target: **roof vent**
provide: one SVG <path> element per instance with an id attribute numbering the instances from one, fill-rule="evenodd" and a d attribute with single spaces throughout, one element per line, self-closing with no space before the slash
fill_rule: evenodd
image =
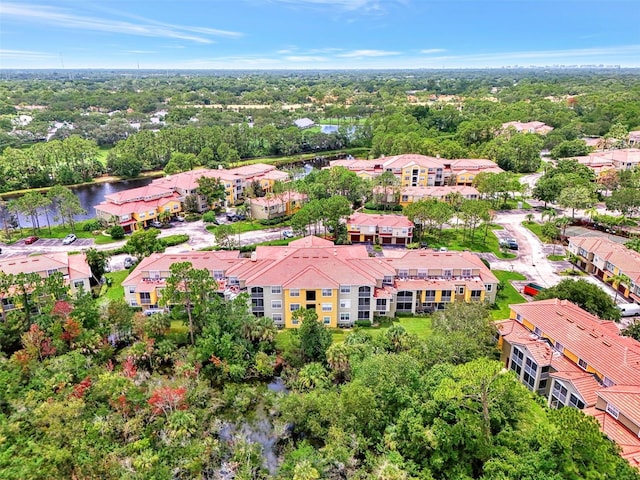
<path id="1" fill-rule="evenodd" d="M 605 346 L 610 347 L 612 346 L 612 344 L 606 340 L 603 340 L 602 342 Z"/>
<path id="2" fill-rule="evenodd" d="M 562 317 L 563 315 L 564 317 L 564 313 L 560 311 L 556 311 L 556 313 L 557 315 Z"/>
<path id="3" fill-rule="evenodd" d="M 257 260 L 257 254 L 254 250 L 251 254 L 251 260 L 252 262 L 256 262 Z"/>
<path id="4" fill-rule="evenodd" d="M 577 327 L 578 328 L 582 330 L 586 329 L 585 328 L 584 325 L 578 324 Z"/>
<path id="5" fill-rule="evenodd" d="M 595 331 L 591 331 L 590 334 L 593 338 L 599 338 L 600 335 L 596 332 Z"/>

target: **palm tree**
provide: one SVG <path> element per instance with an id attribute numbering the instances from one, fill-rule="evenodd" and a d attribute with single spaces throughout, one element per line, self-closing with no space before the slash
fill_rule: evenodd
<path id="1" fill-rule="evenodd" d="M 575 272 L 575 267 L 579 259 L 580 258 L 576 255 L 568 251 L 567 258 L 572 265 L 572 271 Z M 554 255 L 555 253 L 555 245 L 554 247 Z"/>
<path id="2" fill-rule="evenodd" d="M 616 291 L 615 295 L 614 302 L 617 302 L 618 293 L 620 292 L 618 288 L 620 284 L 626 285 L 630 285 L 631 279 L 626 275 L 622 273 L 618 273 L 606 279 L 606 282 L 611 284 Z"/>
<path id="3" fill-rule="evenodd" d="M 547 218 L 551 221 L 557 217 L 557 212 L 555 209 L 549 208 L 550 209 L 545 209 L 541 214 L 541 220 L 545 221 L 543 220 Z"/>
<path id="4" fill-rule="evenodd" d="M 337 377 L 345 378 L 350 371 L 349 354 L 353 348 L 343 342 L 333 344 L 327 349 L 326 356 L 328 365 L 335 373 Z"/>
<path id="5" fill-rule="evenodd" d="M 533 223 L 534 218 L 534 214 L 532 213 L 528 213 L 525 217 L 527 223 Z"/>

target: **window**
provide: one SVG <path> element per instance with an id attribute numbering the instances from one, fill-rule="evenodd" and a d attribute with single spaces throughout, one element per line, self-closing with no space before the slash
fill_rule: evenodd
<path id="1" fill-rule="evenodd" d="M 350 322 L 350 313 L 340 313 L 340 322 L 342 323 L 346 323 Z"/>
<path id="2" fill-rule="evenodd" d="M 283 322 L 283 318 L 282 314 L 273 314 L 272 316 L 272 320 L 276 323 L 281 323 Z"/>
<path id="3" fill-rule="evenodd" d="M 562 344 L 560 342 L 556 341 L 555 344 L 555 349 L 561 353 L 563 352 L 564 348 Z"/>
<path id="4" fill-rule="evenodd" d="M 383 278 L 383 285 L 392 285 L 393 283 L 393 276 L 387 275 L 386 274 Z"/>
<path id="5" fill-rule="evenodd" d="M 363 286 L 358 288 L 358 294 L 359 298 L 370 298 L 371 294 L 371 288 L 367 286 Z"/>
<path id="6" fill-rule="evenodd" d="M 271 302 L 271 308 L 277 310 L 282 309 L 282 301 L 280 300 L 275 300 Z"/>
<path id="7" fill-rule="evenodd" d="M 350 294 L 351 292 L 351 287 L 348 285 L 341 285 L 340 288 L 340 293 L 343 294 Z"/>
<path id="8" fill-rule="evenodd" d="M 610 379 L 608 377 L 604 377 L 602 381 L 604 387 L 609 387 L 614 385 L 614 382 Z"/>
<path id="9" fill-rule="evenodd" d="M 224 272 L 221 270 L 214 270 L 213 272 L 213 276 L 215 280 L 220 280 L 224 278 Z"/>
<path id="10" fill-rule="evenodd" d="M 535 328 L 533 333 L 539 337 L 542 336 L 542 330 L 540 328 L 536 327 Z"/>
<path id="11" fill-rule="evenodd" d="M 322 289 L 322 296 L 325 297 L 331 297 L 332 295 L 332 290 L 330 289 Z"/>
<path id="12" fill-rule="evenodd" d="M 428 290 L 426 291 L 425 292 L 425 301 L 427 302 L 431 302 L 435 301 L 436 290 Z"/>
<path id="13" fill-rule="evenodd" d="M 605 264 L 605 269 L 611 272 L 615 271 L 614 270 L 614 265 L 610 262 L 607 261 Z"/>
<path id="14" fill-rule="evenodd" d="M 551 406 L 555 408 L 561 407 L 566 404 L 566 399 L 568 391 L 566 387 L 561 383 L 555 380 L 553 385 Z"/>
<path id="15" fill-rule="evenodd" d="M 82 281 L 74 281 L 74 283 L 73 284 L 76 289 L 82 288 L 84 286 L 84 282 Z"/>
<path id="16" fill-rule="evenodd" d="M 379 311 L 386 311 L 386 299 L 376 299 L 376 310 Z"/>
<path id="17" fill-rule="evenodd" d="M 413 292 L 409 291 L 400 291 L 397 295 L 397 304 L 396 308 L 398 312 L 399 311 L 411 312 L 413 307 Z"/>
<path id="18" fill-rule="evenodd" d="M 128 287 L 128 292 L 131 294 L 135 293 L 136 289 L 134 285 L 133 287 Z"/>
<path id="19" fill-rule="evenodd" d="M 421 279 L 423 279 L 427 277 L 427 270 L 425 269 L 418 269 L 417 272 L 417 277 Z"/>
<path id="20" fill-rule="evenodd" d="M 523 378 L 525 385 L 532 390 L 535 388 L 537 365 L 531 358 L 527 358 L 525 364 L 525 372 Z"/>
<path id="21" fill-rule="evenodd" d="M 606 412 L 610 414 L 613 417 L 617 419 L 618 419 L 619 415 L 619 411 L 616 407 L 609 403 L 608 403 L 606 408 Z"/>
<path id="22" fill-rule="evenodd" d="M 292 312 L 296 311 L 300 309 L 300 304 L 290 304 L 290 311 Z"/>
<path id="23" fill-rule="evenodd" d="M 465 289 L 465 287 L 463 286 L 457 286 L 456 289 L 458 295 L 464 295 Z"/>
<path id="24" fill-rule="evenodd" d="M 487 284 L 486 283 L 485 288 L 487 292 L 491 292 L 492 290 L 493 285 L 491 284 Z"/>
<path id="25" fill-rule="evenodd" d="M 323 303 L 322 306 L 322 311 L 324 312 L 328 312 L 332 311 L 332 304 L 330 303 Z"/>
<path id="26" fill-rule="evenodd" d="M 578 361 L 578 365 L 583 369 L 586 370 L 588 365 L 586 361 L 580 358 Z"/>
<path id="27" fill-rule="evenodd" d="M 292 321 L 292 325 L 297 325 L 299 324 L 299 320 L 295 318 L 293 318 Z"/>
<path id="28" fill-rule="evenodd" d="M 522 370 L 524 355 L 522 351 L 516 347 L 513 347 L 511 358 L 511 363 L 510 368 L 515 372 L 519 378 Z"/>
<path id="29" fill-rule="evenodd" d="M 471 293 L 471 300 L 473 300 L 477 301 L 481 299 L 482 291 L 483 290 L 472 290 Z"/>
<path id="30" fill-rule="evenodd" d="M 56 269 L 49 269 L 51 270 L 47 270 L 47 276 L 51 276 L 58 272 L 58 270 Z"/>
<path id="31" fill-rule="evenodd" d="M 323 322 L 325 325 L 329 325 L 331 320 L 332 319 L 328 316 L 324 316 L 323 318 Z"/>
<path id="32" fill-rule="evenodd" d="M 471 275 L 471 269 L 462 269 L 461 276 L 464 277 L 470 277 Z"/>
<path id="33" fill-rule="evenodd" d="M 450 269 L 444 269 L 443 272 L 443 277 L 446 278 L 451 278 L 452 276 L 452 270 Z"/>
<path id="34" fill-rule="evenodd" d="M 346 299 L 342 299 L 344 300 L 340 300 L 340 308 L 343 309 L 347 309 L 351 308 L 351 301 Z"/>
<path id="35" fill-rule="evenodd" d="M 398 277 L 401 278 L 405 279 L 408 278 L 409 273 L 408 269 L 400 269 L 398 272 Z"/>
<path id="36" fill-rule="evenodd" d="M 300 295 L 300 290 L 298 289 L 290 289 L 290 291 L 289 292 L 291 297 L 299 297 Z"/>
<path id="37" fill-rule="evenodd" d="M 282 293 L 282 289 L 281 286 L 272 286 L 271 289 L 271 293 L 274 294 L 280 294 Z"/>
<path id="38" fill-rule="evenodd" d="M 522 318 L 521 314 L 517 313 L 519 314 L 516 314 L 516 320 L 521 323 L 522 323 Z"/>
<path id="39" fill-rule="evenodd" d="M 450 290 L 443 290 L 441 293 L 441 301 L 446 302 L 450 302 L 451 300 L 452 295 L 452 291 Z"/>
<path id="40" fill-rule="evenodd" d="M 574 394 L 570 394 L 569 401 L 568 405 L 579 409 L 584 409 L 586 404 L 575 395 Z"/>
<path id="41" fill-rule="evenodd" d="M 149 304 L 151 303 L 150 296 L 150 292 L 140 292 L 140 303 L 143 304 Z"/>
<path id="42" fill-rule="evenodd" d="M 234 276 L 235 277 L 229 277 L 229 285 L 239 286 L 239 280 L 238 278 Z"/>

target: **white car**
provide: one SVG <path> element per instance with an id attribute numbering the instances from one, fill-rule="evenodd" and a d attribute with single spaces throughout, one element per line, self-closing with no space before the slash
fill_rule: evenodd
<path id="1" fill-rule="evenodd" d="M 64 245 L 68 245 L 74 242 L 77 238 L 75 234 L 69 234 L 63 239 L 62 244 Z"/>
<path id="2" fill-rule="evenodd" d="M 289 230 L 286 230 L 282 232 L 282 236 L 285 238 L 293 238 L 294 236 L 293 232 Z"/>

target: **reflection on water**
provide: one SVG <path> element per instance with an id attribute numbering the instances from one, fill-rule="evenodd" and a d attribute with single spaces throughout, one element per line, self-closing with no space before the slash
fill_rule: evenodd
<path id="1" fill-rule="evenodd" d="M 77 221 L 95 218 L 96 215 L 94 206 L 104 201 L 105 195 L 107 195 L 125 190 L 143 186 L 150 184 L 153 179 L 148 178 L 140 179 L 126 180 L 110 183 L 99 183 L 80 186 L 72 189 L 73 193 L 77 196 L 83 209 L 88 213 L 81 215 L 75 217 Z M 20 224 L 24 227 L 31 227 L 31 219 L 20 215 L 19 218 Z M 39 215 L 40 227 L 46 227 L 47 223 L 46 214 Z M 52 225 L 62 223 L 54 219 L 54 213 L 49 212 L 49 220 Z"/>

